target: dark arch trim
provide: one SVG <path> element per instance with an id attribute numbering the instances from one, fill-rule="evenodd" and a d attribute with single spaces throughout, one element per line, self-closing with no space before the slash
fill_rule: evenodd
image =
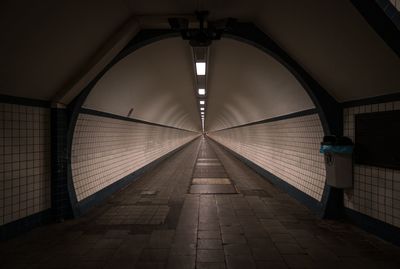
<path id="1" fill-rule="evenodd" d="M 400 58 L 400 14 L 398 10 L 392 4 L 389 0 L 350 0 L 353 5 L 364 18 L 367 22 L 375 31 L 382 39 L 393 51 Z"/>
<path id="2" fill-rule="evenodd" d="M 268 36 L 252 23 L 237 23 L 232 29 L 226 30 L 223 34 L 224 37 L 232 38 L 252 45 L 264 51 L 273 57 L 282 64 L 296 77 L 308 94 L 313 102 L 320 117 L 325 134 L 333 134 L 340 135 L 342 132 L 342 107 L 336 100 L 295 61 Z M 68 161 L 67 168 L 68 190 L 73 211 L 75 217 L 82 214 L 76 195 L 72 178 L 71 156 L 73 136 L 76 123 L 82 106 L 87 97 L 96 84 L 103 76 L 108 71 L 117 63 L 122 59 L 134 51 L 151 43 L 167 38 L 180 36 L 179 32 L 172 30 L 142 30 L 132 40 L 89 84 L 73 102 L 69 106 L 71 114 L 67 136 L 67 149 Z M 321 204 L 322 210 L 321 215 L 327 215 L 326 208 L 336 207 L 340 199 L 335 199 L 335 190 L 326 185 Z"/>
<path id="3" fill-rule="evenodd" d="M 341 105 L 315 80 L 294 60 L 268 36 L 252 23 L 240 23 L 233 29 L 229 30 L 224 33 L 224 36 L 232 38 L 252 45 L 260 49 L 268 54 L 285 66 L 296 78 L 301 84 L 315 105 L 322 122 L 325 134 L 334 134 L 338 135 L 342 133 L 342 119 L 341 115 L 342 111 Z"/>
<path id="4" fill-rule="evenodd" d="M 325 135 L 342 135 L 343 131 L 343 109 L 340 103 L 335 100 L 305 69 L 293 59 L 276 43 L 267 35 L 252 23 L 241 23 L 229 30 L 225 31 L 224 36 L 232 38 L 252 45 L 262 50 L 274 58 L 288 69 L 296 78 L 304 88 L 314 104 L 322 124 Z M 311 209 L 322 217 L 331 218 L 337 218 L 342 216 L 344 211 L 343 200 L 343 190 L 334 188 L 325 184 L 321 201 L 315 205 L 309 206 Z M 308 201 L 304 200 L 303 203 L 309 205 Z M 303 196 L 301 195 L 294 195 L 295 198 Z"/>

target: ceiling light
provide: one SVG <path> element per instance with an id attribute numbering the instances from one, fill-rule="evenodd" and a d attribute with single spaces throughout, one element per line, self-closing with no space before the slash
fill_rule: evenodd
<path id="1" fill-rule="evenodd" d="M 200 101 L 200 105 L 204 105 L 205 104 L 205 100 L 200 100 L 199 103 Z"/>
<path id="2" fill-rule="evenodd" d="M 200 110 L 203 111 L 206 109 L 204 107 L 200 107 Z"/>
<path id="3" fill-rule="evenodd" d="M 205 75 L 206 73 L 206 63 L 204 62 L 196 62 L 196 67 L 197 75 Z"/>
<path id="4" fill-rule="evenodd" d="M 201 95 L 205 95 L 205 89 L 203 88 L 199 88 L 198 90 L 198 94 Z"/>
<path id="5" fill-rule="evenodd" d="M 201 111 L 201 113 L 203 116 L 205 112 L 203 111 Z"/>

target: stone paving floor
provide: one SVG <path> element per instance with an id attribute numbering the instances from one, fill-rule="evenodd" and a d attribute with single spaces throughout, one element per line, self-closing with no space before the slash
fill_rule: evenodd
<path id="1" fill-rule="evenodd" d="M 105 203 L 80 219 L 67 221 L 63 223 L 47 225 L 8 241 L 0 243 L 0 268 L 207 268 L 369 268 L 400 268 L 400 249 L 343 221 L 327 221 L 316 218 L 303 206 L 268 182 L 213 142 L 208 140 L 198 139 L 166 160 L 126 188 L 113 196 Z M 192 177 L 214 177 L 230 178 L 239 193 L 235 194 L 188 194 Z M 196 158 L 203 159 L 218 159 L 224 167 L 203 166 L 194 172 Z"/>

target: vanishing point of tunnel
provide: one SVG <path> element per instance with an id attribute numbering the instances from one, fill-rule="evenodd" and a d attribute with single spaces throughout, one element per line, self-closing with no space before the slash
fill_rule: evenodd
<path id="1" fill-rule="evenodd" d="M 144 0 L 31 1 L 23 0 L 0 2 L 0 268 L 79 268 L 241 269 L 266 268 L 400 268 L 400 0 L 233 0 Z"/>

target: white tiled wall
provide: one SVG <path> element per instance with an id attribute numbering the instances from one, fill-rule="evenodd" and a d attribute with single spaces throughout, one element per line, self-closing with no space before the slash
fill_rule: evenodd
<path id="1" fill-rule="evenodd" d="M 317 114 L 293 118 L 261 124 L 247 126 L 210 133 L 209 136 L 237 153 L 258 165 L 281 179 L 314 198 L 321 201 L 322 194 L 324 189 L 326 175 L 323 155 L 319 153 L 319 147 L 324 135 L 321 123 Z"/>
<path id="2" fill-rule="evenodd" d="M 163 127 L 121 120 L 86 114 L 80 114 L 76 126 L 73 140 L 72 151 L 72 171 L 73 181 L 78 201 L 79 201 L 95 193 L 139 169 L 144 166 L 193 139 L 200 134 L 198 133 Z"/>
<path id="3" fill-rule="evenodd" d="M 400 227 L 400 171 L 392 169 L 363 165 L 359 165 L 355 164 L 354 169 L 354 188 L 350 190 L 345 190 L 344 203 L 346 207 L 380 220 L 386 222 L 395 226 Z M 344 111 L 344 135 L 350 137 L 354 142 L 355 136 L 355 114 L 389 111 L 396 110 L 400 110 L 400 101 L 392 102 L 346 108 Z"/>
<path id="4" fill-rule="evenodd" d="M 47 209 L 51 207 L 50 192 L 51 167 L 50 162 L 50 109 L 46 108 L 0 103 L 0 225 L 8 223 Z"/>

